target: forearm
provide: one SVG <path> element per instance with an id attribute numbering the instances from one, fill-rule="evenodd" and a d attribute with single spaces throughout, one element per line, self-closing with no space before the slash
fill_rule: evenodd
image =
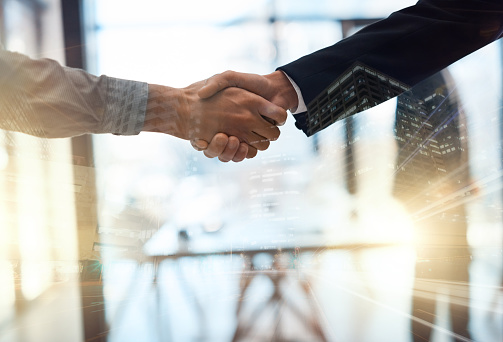
<path id="1" fill-rule="evenodd" d="M 89 74 L 82 70 L 63 67 L 54 61 L 46 59 L 34 60 L 22 55 L 0 50 L 0 128 L 48 138 L 67 137 L 90 133 L 138 134 L 143 125 L 148 90 L 145 83 L 122 80 L 104 76 L 98 77 Z"/>
<path id="2" fill-rule="evenodd" d="M 461 58 L 495 40 L 502 35 L 503 11 L 503 2 L 499 0 L 486 1 L 478 0 L 422 0 L 416 5 L 394 13 L 389 17 L 365 28 L 354 35 L 332 46 L 319 51 L 279 68 L 287 73 L 300 86 L 306 105 L 355 62 L 359 61 L 411 86 L 417 83 Z"/>

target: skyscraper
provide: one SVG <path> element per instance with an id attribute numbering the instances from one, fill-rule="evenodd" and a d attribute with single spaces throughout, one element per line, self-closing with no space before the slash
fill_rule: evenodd
<path id="1" fill-rule="evenodd" d="M 449 195 L 459 190 L 466 185 L 467 177 L 467 165 L 463 162 L 466 139 L 464 118 L 455 98 L 448 90 L 441 76 L 437 76 L 430 79 L 398 97 L 395 127 L 395 137 L 398 143 L 399 151 L 397 159 L 394 194 L 403 201 L 413 211 L 422 210 L 423 212 L 431 207 L 436 207 L 450 199 Z"/>
<path id="2" fill-rule="evenodd" d="M 415 242 L 417 259 L 412 302 L 412 315 L 419 319 L 411 321 L 413 341 L 430 340 L 431 326 L 436 315 L 436 296 L 430 294 L 443 293 L 449 294 L 449 313 L 453 333 L 471 339 L 468 328 L 469 316 L 469 280 L 470 250 L 466 236 L 467 226 L 465 203 L 466 187 L 469 183 L 469 175 L 466 146 L 467 138 L 463 110 L 450 83 L 448 73 L 436 74 L 398 97 L 395 126 L 395 137 L 399 146 L 394 186 L 394 195 L 405 205 L 414 222 L 416 234 Z M 458 284 L 454 288 L 449 284 Z"/>
<path id="3" fill-rule="evenodd" d="M 314 99 L 308 106 L 306 122 L 307 129 L 305 133 L 310 136 L 329 126 L 335 122 L 346 118 L 352 115 L 370 108 L 396 96 L 410 89 L 410 87 L 376 70 L 361 63 L 357 62 L 337 79 L 323 92 Z"/>

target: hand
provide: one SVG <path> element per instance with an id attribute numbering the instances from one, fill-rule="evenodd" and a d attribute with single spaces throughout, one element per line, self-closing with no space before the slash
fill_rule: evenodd
<path id="1" fill-rule="evenodd" d="M 218 74 L 208 79 L 203 87 L 199 90 L 198 95 L 202 98 L 208 98 L 216 94 L 220 91 L 228 87 L 235 87 L 242 88 L 255 93 L 263 97 L 285 109 L 296 109 L 298 101 L 296 92 L 288 79 L 283 72 L 277 71 L 264 76 L 227 71 L 221 74 Z M 218 156 L 220 160 L 225 162 L 231 160 L 238 162 L 243 160 L 242 156 L 245 146 L 239 146 L 239 150 L 232 141 L 236 137 L 229 137 L 224 134 L 222 134 L 213 138 L 209 144 L 203 140 L 193 140 L 192 145 L 197 150 L 205 150 L 205 155 L 210 158 Z M 257 150 L 248 145 L 249 151 L 245 158 L 253 158 L 257 154 Z M 233 155 L 233 151 L 239 151 L 241 154 Z M 232 147 L 224 144 L 231 143 Z"/>
<path id="2" fill-rule="evenodd" d="M 216 94 L 220 91 L 229 87 L 235 87 L 247 90 L 254 93 L 287 110 L 288 109 L 294 110 L 298 104 L 298 99 L 297 94 L 291 83 L 282 71 L 276 71 L 270 74 L 264 76 L 253 74 L 248 74 L 231 71 L 227 71 L 223 73 L 215 75 L 206 80 L 205 85 L 198 91 L 198 95 L 203 99 L 207 99 Z"/>
<path id="3" fill-rule="evenodd" d="M 218 133 L 212 139 L 209 144 L 203 140 L 191 141 L 193 148 L 199 151 L 203 151 L 206 157 L 211 158 L 218 157 L 220 161 L 225 162 L 231 161 L 240 162 L 247 158 L 251 158 L 255 157 L 257 153 L 257 149 L 242 142 L 239 142 L 238 138 L 233 136 L 229 137 L 226 134 Z"/>
<path id="4" fill-rule="evenodd" d="M 160 132 L 169 134 L 181 138 L 195 141 L 199 139 L 211 142 L 216 133 L 224 133 L 238 138 L 240 142 L 243 142 L 259 150 L 267 149 L 270 141 L 276 140 L 279 136 L 280 132 L 276 124 L 285 122 L 287 114 L 285 110 L 257 95 L 241 89 L 235 88 L 225 89 L 206 99 L 200 98 L 197 93 L 205 82 L 198 82 L 186 88 L 179 89 L 157 85 L 149 85 L 149 95 L 143 131 Z"/>

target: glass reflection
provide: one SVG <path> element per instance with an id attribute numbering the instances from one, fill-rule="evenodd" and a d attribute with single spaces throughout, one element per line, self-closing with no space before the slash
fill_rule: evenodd
<path id="1" fill-rule="evenodd" d="M 477 191 L 470 178 L 467 145 L 468 138 L 464 110 L 458 99 L 454 83 L 445 81 L 451 77 L 445 72 L 438 74 L 416 86 L 413 91 L 398 97 L 397 114 L 395 124 L 395 133 L 399 148 L 394 186 L 394 196 L 402 201 L 413 219 L 416 233 L 415 240 L 417 253 L 413 299 L 412 314 L 415 318 L 412 324 L 412 332 L 415 341 L 429 340 L 436 314 L 437 294 L 448 296 L 449 312 L 452 334 L 472 339 L 468 330 L 469 314 L 469 270 L 471 255 L 467 239 L 467 218 L 465 204 L 471 200 L 466 198 Z"/>
<path id="2" fill-rule="evenodd" d="M 70 156 L 68 143 L 27 142 L 8 133 L 0 137 L 0 193 L 5 203 L 0 209 L 0 341 L 88 341 L 364 341 L 461 340 L 499 341 L 503 339 L 503 269 L 501 107 L 501 42 L 484 48 L 397 98 L 333 125 L 308 139 L 288 121 L 278 142 L 255 159 L 236 165 L 206 159 L 182 142 L 164 136 L 144 134 L 136 137 L 95 136 L 95 167 L 73 166 L 52 163 Z M 140 11 L 136 1 L 85 2 L 97 22 L 89 28 L 96 41 L 93 72 L 180 86 L 227 69 L 264 73 L 299 56 L 339 40 L 344 35 L 341 17 L 373 19 L 412 1 L 359 1 L 346 3 L 277 0 L 275 6 L 266 1 L 200 3 L 191 1 L 175 9 L 173 4 L 149 1 L 141 6 L 152 11 Z M 76 234 L 79 238 L 79 262 L 77 268 Z M 75 214 L 74 195 L 82 207 Z M 23 40 L 13 38 L 11 43 L 20 47 Z M 13 164 L 16 153 L 23 157 Z"/>
<path id="3" fill-rule="evenodd" d="M 135 138 L 99 137 L 96 146 L 109 146 L 113 152 L 97 151 L 100 211 L 99 243 L 106 245 L 101 254 L 105 272 L 125 258 L 136 261 L 135 271 L 117 272 L 105 279 L 105 307 L 108 325 L 122 327 L 109 334 L 109 340 L 263 340 L 296 338 L 302 340 L 375 340 L 375 336 L 403 341 L 429 337 L 440 342 L 457 335 L 472 339 L 498 340 L 500 307 L 482 304 L 496 301 L 501 270 L 499 238 L 474 244 L 489 231 L 499 237 L 500 180 L 500 155 L 489 141 L 499 140 L 500 75 L 487 70 L 475 75 L 465 69 L 472 63 L 501 71 L 498 48 L 491 46 L 451 67 L 451 77 L 445 71 L 396 99 L 335 124 L 307 140 L 288 122 L 279 141 L 269 151 L 242 165 L 221 165 L 201 157 L 175 141 L 146 135 Z M 272 37 L 255 15 L 251 31 L 248 24 L 227 27 L 222 33 L 213 27 L 212 34 L 230 39 L 245 35 L 257 51 L 269 51 L 261 40 L 274 38 L 276 53 L 239 54 L 226 50 L 233 58 L 214 52 L 217 66 L 225 60 L 225 69 L 271 70 L 277 63 L 295 58 L 294 51 L 314 49 L 341 38 L 342 25 L 320 21 L 315 27 L 300 20 L 275 20 Z M 101 34 L 107 57 L 112 58 L 113 30 L 105 30 Z M 486 279 L 491 295 L 477 286 L 478 279 Z M 210 54 L 200 68 L 207 73 Z M 304 34 L 308 28 L 324 34 Z M 107 60 L 102 60 L 102 73 L 107 71 Z M 170 80 L 174 75 L 170 70 L 164 76 Z M 151 320 L 143 319 L 148 311 Z M 164 32 L 171 32 L 167 23 Z"/>
<path id="4" fill-rule="evenodd" d="M 500 307 L 483 307 L 488 288 L 493 302 L 498 295 L 497 275 L 492 277 L 493 285 L 482 289 L 477 282 L 490 267 L 499 273 L 500 264 L 494 263 L 502 255 L 498 239 L 485 246 L 469 243 L 468 235 L 479 236 L 477 230 L 489 231 L 485 224 L 474 218 L 498 188 L 484 187 L 471 170 L 474 160 L 471 144 L 481 133 L 498 134 L 498 127 L 468 125 L 472 114 L 460 94 L 462 88 L 446 70 L 397 98 L 327 128 L 312 139 L 313 145 L 300 157 L 290 153 L 259 157 L 260 165 L 226 170 L 210 162 L 188 160 L 184 174 L 177 182 L 167 176 L 143 174 L 140 189 L 110 225 L 141 242 L 129 256 L 142 262 L 134 267 L 134 276 L 119 271 L 109 278 L 104 301 L 113 313 L 118 292 L 128 314 L 109 316 L 109 324 L 122 326 L 124 321 L 142 322 L 144 312 L 156 312 L 155 320 L 115 331 L 108 338 L 121 341 L 129 337 L 161 339 L 254 340 L 286 339 L 301 336 L 306 340 L 330 340 L 338 338 L 372 340 L 375 334 L 383 334 L 393 340 L 463 338 L 496 340 Z M 381 317 L 383 326 L 392 318 L 398 327 L 391 333 L 378 327 Z M 161 328 L 154 322 L 164 318 L 170 322 Z M 126 300 L 132 292 L 141 295 L 141 299 Z M 115 267 L 113 259 L 104 259 L 107 267 Z M 356 321 L 368 325 L 368 329 L 357 329 Z M 145 274 L 145 264 L 153 273 Z M 496 235 L 502 230 L 493 226 Z M 139 229 L 129 227 L 137 222 Z"/>

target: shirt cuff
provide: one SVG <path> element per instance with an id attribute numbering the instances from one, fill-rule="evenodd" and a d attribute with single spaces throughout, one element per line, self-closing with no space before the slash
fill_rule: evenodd
<path id="1" fill-rule="evenodd" d="M 111 133 L 119 135 L 135 135 L 140 133 L 143 128 L 148 97 L 148 83 L 132 81 L 108 77 L 107 84 L 107 99 L 105 112 L 102 121 L 102 131 L 105 133 Z"/>
<path id="2" fill-rule="evenodd" d="M 297 94 L 298 100 L 298 104 L 297 108 L 293 111 L 291 111 L 292 114 L 296 114 L 305 112 L 307 111 L 307 107 L 304 101 L 300 88 L 284 71 L 282 71 L 291 83 L 295 90 Z"/>

